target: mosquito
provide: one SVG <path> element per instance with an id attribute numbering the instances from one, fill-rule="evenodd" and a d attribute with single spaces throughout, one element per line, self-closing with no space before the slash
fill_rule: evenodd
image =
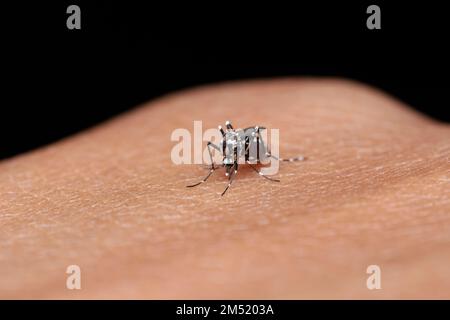
<path id="1" fill-rule="evenodd" d="M 221 148 L 208 140 L 207 147 L 211 162 L 210 172 L 199 182 L 186 187 L 194 187 L 206 182 L 215 170 L 221 167 L 225 167 L 225 174 L 228 178 L 228 183 L 221 195 L 222 197 L 230 187 L 238 171 L 238 163 L 240 159 L 249 166 L 262 177 L 273 182 L 279 182 L 281 181 L 265 175 L 252 164 L 260 164 L 271 158 L 280 161 L 292 162 L 306 160 L 303 156 L 285 159 L 276 157 L 267 149 L 263 139 L 259 133 L 267 128 L 260 126 L 249 127 L 244 129 L 235 130 L 230 122 L 226 120 L 226 131 L 219 124 L 218 129 L 222 135 L 220 143 Z M 218 165 L 214 163 L 212 155 L 212 147 L 221 153 L 223 157 L 222 164 Z"/>

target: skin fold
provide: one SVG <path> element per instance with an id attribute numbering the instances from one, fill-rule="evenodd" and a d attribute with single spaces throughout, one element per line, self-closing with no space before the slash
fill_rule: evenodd
<path id="1" fill-rule="evenodd" d="M 163 97 L 91 129 L 48 146 L 0 163 L 0 298 L 70 298 L 123 298 L 152 299 L 187 298 L 315 299 L 450 298 L 450 127 L 427 118 L 386 94 L 361 84 L 344 80 L 302 78 L 237 82 L 196 88 Z M 240 128 L 256 125 L 280 129 L 280 156 L 307 156 L 306 162 L 280 163 L 279 183 L 267 181 L 243 164 L 225 197 L 220 196 L 228 181 L 223 169 L 217 170 L 206 183 L 194 188 L 184 187 L 202 179 L 209 171 L 200 165 L 174 165 L 169 154 L 176 143 L 169 139 L 175 128 L 193 129 L 193 120 L 203 120 L 203 129 L 214 128 L 228 120 Z M 80 265 L 82 290 L 68 290 L 66 268 L 70 265 Z M 381 269 L 381 290 L 369 290 L 366 285 L 368 265 L 378 265 Z"/>

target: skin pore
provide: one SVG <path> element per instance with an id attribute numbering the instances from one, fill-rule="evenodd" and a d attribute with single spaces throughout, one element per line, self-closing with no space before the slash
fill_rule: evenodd
<path id="1" fill-rule="evenodd" d="M 291 299 L 314 298 L 450 298 L 450 127 L 431 120 L 381 92 L 358 83 L 333 79 L 283 79 L 240 82 L 202 87 L 166 96 L 91 129 L 54 144 L 0 163 L 0 298 L 180 298 Z M 280 129 L 280 156 L 305 155 L 308 161 L 280 164 L 279 183 L 267 181 L 245 166 L 241 166 L 232 186 L 224 197 L 219 197 L 227 182 L 223 169 L 216 171 L 207 182 L 194 188 L 184 187 L 202 179 L 208 170 L 199 165 L 174 165 L 169 157 L 172 149 L 171 132 L 177 128 L 193 129 L 193 120 L 202 120 L 204 130 L 231 120 L 234 126 L 240 128 L 256 125 Z M 79 265 L 82 273 L 82 290 L 68 290 L 66 268 L 70 265 Z M 380 265 L 382 290 L 367 290 L 368 265 Z"/>

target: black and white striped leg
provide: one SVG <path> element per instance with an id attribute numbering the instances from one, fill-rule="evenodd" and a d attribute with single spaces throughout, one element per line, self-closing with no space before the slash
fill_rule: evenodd
<path id="1" fill-rule="evenodd" d="M 214 163 L 211 150 L 210 147 L 212 147 L 219 151 L 219 152 L 221 151 L 219 147 L 218 146 L 214 144 L 209 141 L 208 141 L 207 145 L 209 156 L 210 156 L 211 166 L 212 169 L 215 169 Z"/>
<path id="2" fill-rule="evenodd" d="M 256 172 L 262 177 L 267 179 L 271 181 L 278 182 L 280 182 L 280 180 L 271 178 L 265 175 L 259 170 L 249 162 L 246 163 Z"/>
<path id="3" fill-rule="evenodd" d="M 202 183 L 206 182 L 206 181 L 217 168 L 214 164 L 210 147 L 214 147 L 216 149 L 220 151 L 219 147 L 210 142 L 208 142 L 207 145 L 210 158 L 211 162 L 211 166 L 210 171 L 206 177 L 201 181 L 197 183 L 192 185 L 188 185 L 187 187 L 194 187 L 199 185 Z"/>
<path id="4" fill-rule="evenodd" d="M 229 181 L 227 186 L 223 192 L 222 192 L 221 196 L 223 196 L 232 184 L 233 180 L 236 175 L 238 171 L 238 165 L 236 161 L 233 167 L 232 167 L 233 169 L 229 175 Z"/>
<path id="5" fill-rule="evenodd" d="M 191 185 L 187 185 L 187 187 L 194 187 L 199 185 L 207 181 L 207 180 L 217 168 L 218 167 L 213 167 L 215 168 L 211 168 L 210 171 L 206 177 L 201 181 L 195 184 Z"/>

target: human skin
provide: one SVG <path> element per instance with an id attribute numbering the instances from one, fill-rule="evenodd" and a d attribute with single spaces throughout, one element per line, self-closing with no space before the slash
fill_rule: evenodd
<path id="1" fill-rule="evenodd" d="M 231 83 L 197 88 L 166 96 L 96 127 L 54 144 L 0 163 L 0 298 L 101 298 L 190 299 L 205 298 L 300 299 L 450 298 L 450 127 L 431 120 L 381 92 L 358 83 L 334 79 L 282 79 Z M 203 120 L 203 129 L 214 128 L 230 119 L 237 128 L 258 125 L 280 129 L 280 155 L 285 156 L 305 155 L 306 161 L 280 164 L 279 183 L 267 181 L 243 164 L 226 196 L 219 196 L 228 182 L 223 169 L 216 171 L 207 182 L 195 188 L 184 187 L 199 181 L 209 172 L 200 165 L 174 165 L 169 157 L 175 143 L 169 139 L 175 128 L 193 129 L 193 120 Z M 66 268 L 70 265 L 80 265 L 82 290 L 68 290 Z M 381 269 L 381 290 L 369 290 L 366 285 L 368 265 L 378 265 Z"/>

